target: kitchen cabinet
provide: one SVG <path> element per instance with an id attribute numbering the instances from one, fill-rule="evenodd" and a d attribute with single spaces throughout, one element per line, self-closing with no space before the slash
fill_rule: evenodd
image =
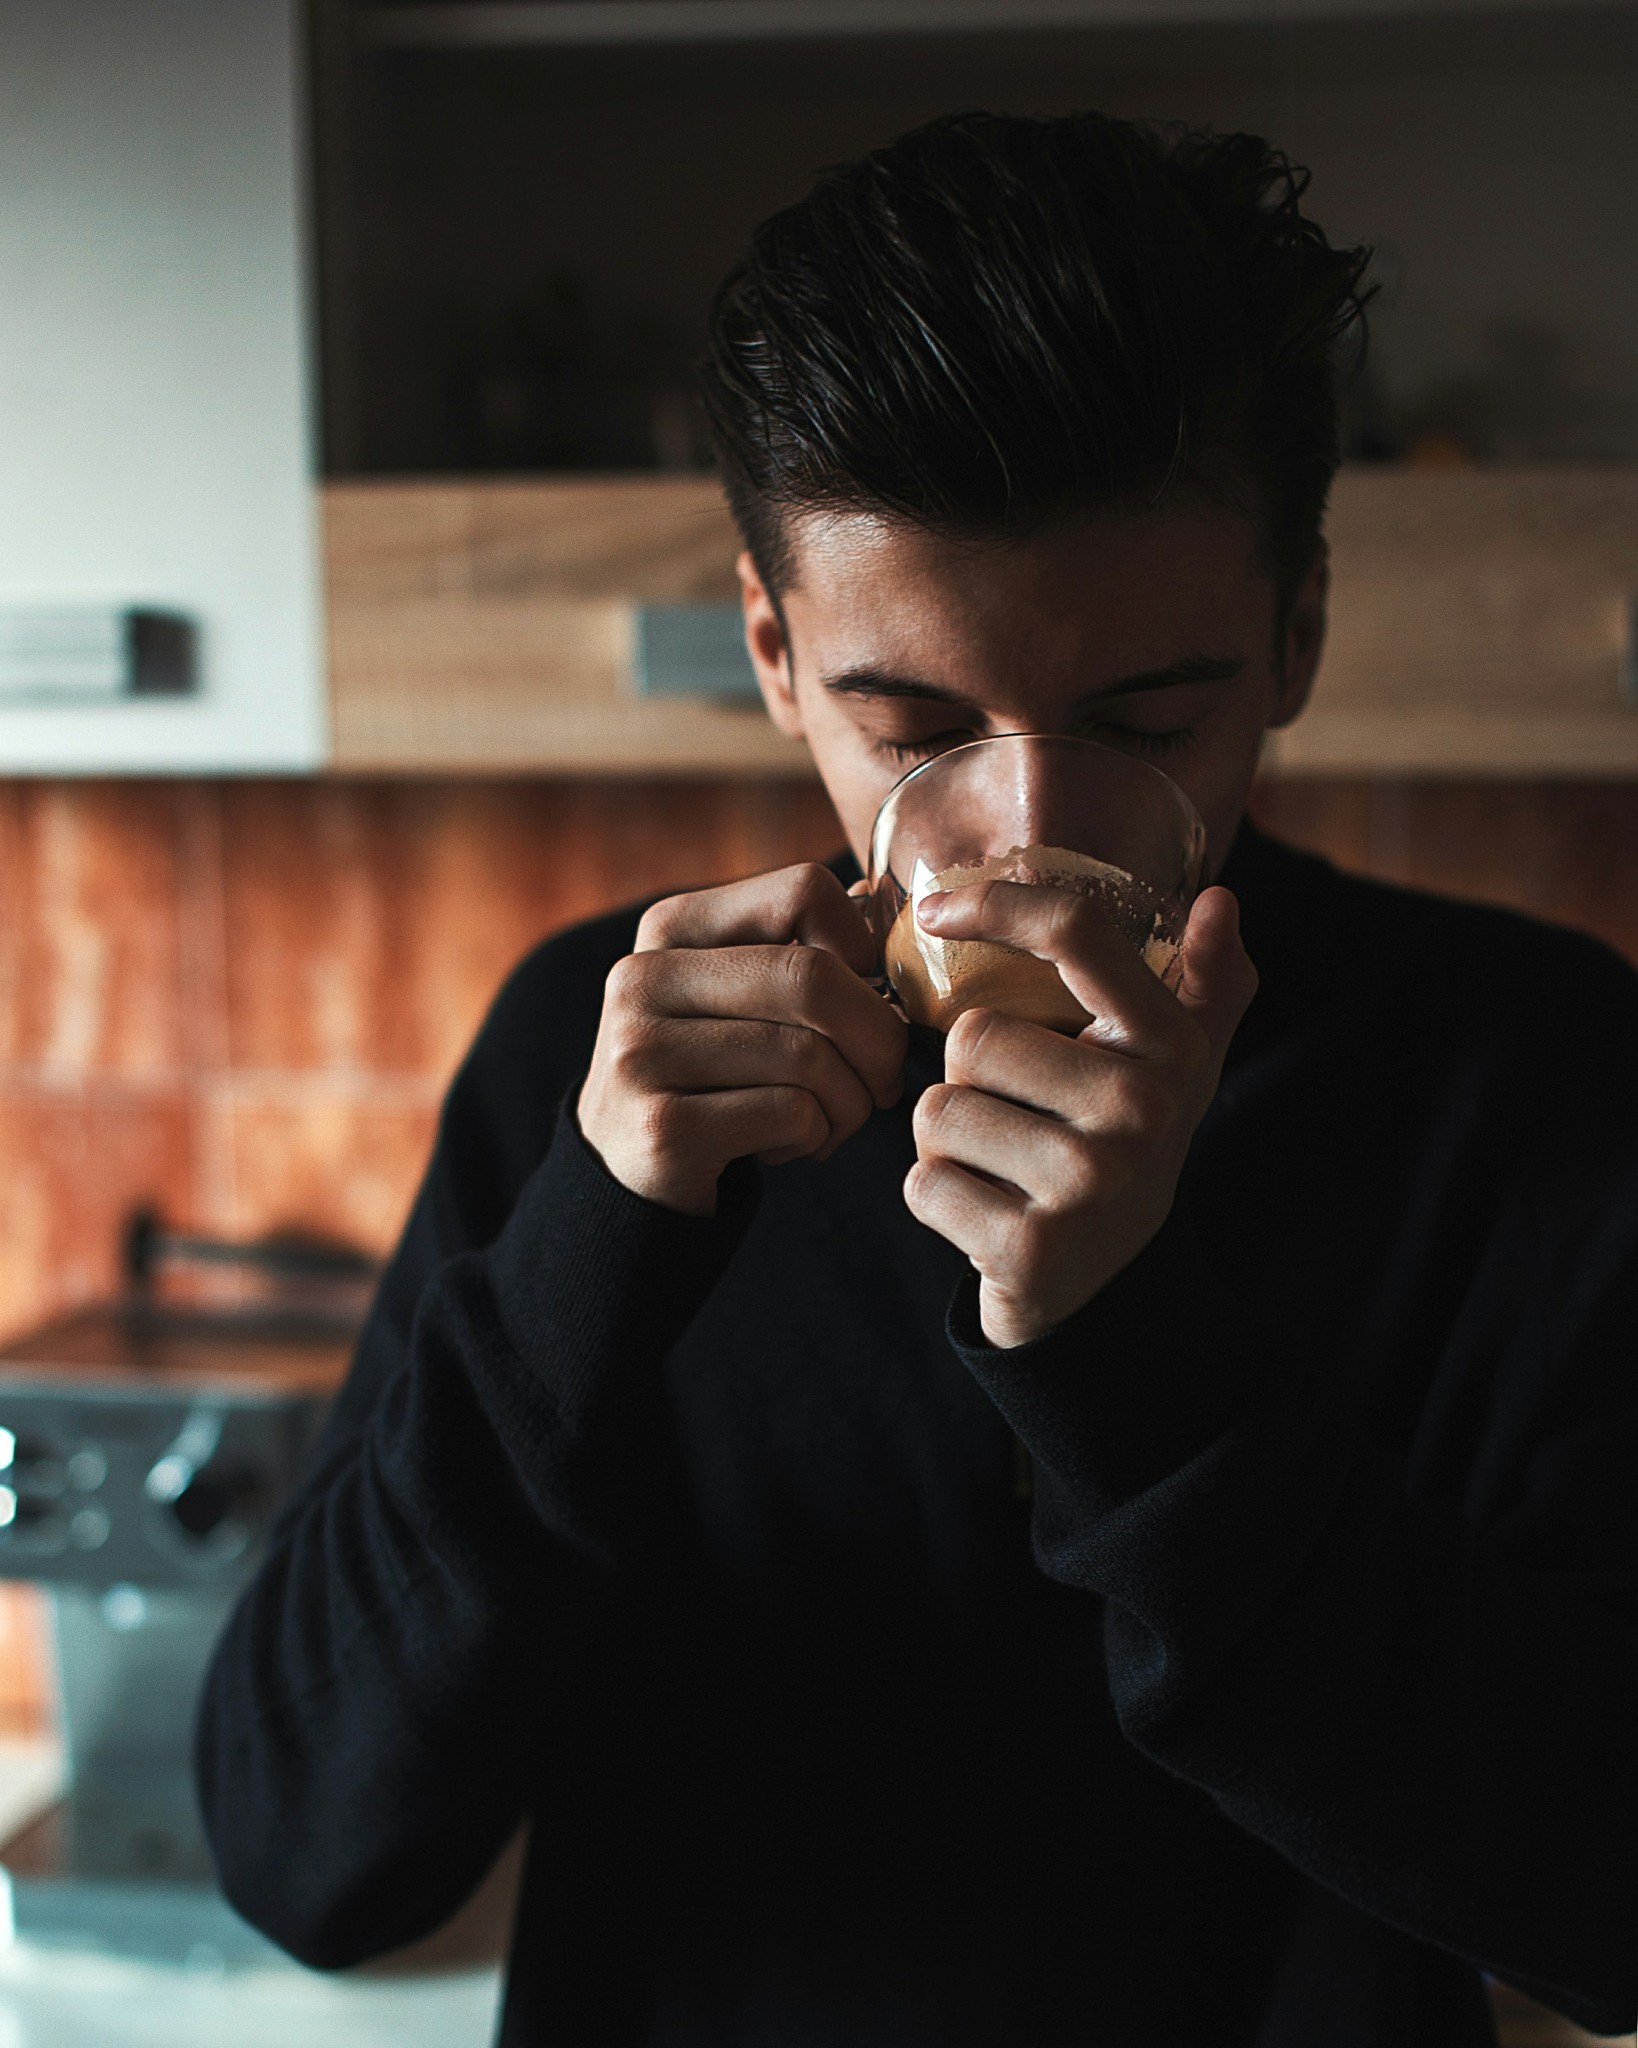
<path id="1" fill-rule="evenodd" d="M 1373 242 L 1383 282 L 1367 373 L 1348 387 L 1345 467 L 1331 517 L 1337 576 L 1331 644 L 1313 710 L 1268 750 L 1273 773 L 1622 776 L 1638 772 L 1638 715 L 1619 693 L 1638 575 L 1638 279 L 1629 258 L 1638 223 L 1638 17 L 1625 8 L 1388 9 L 1371 0 L 1169 0 L 1164 10 L 1120 0 L 547 0 L 322 0 L 319 129 L 328 480 L 323 501 L 335 766 L 358 771 L 804 775 L 807 762 L 752 709 L 638 696 L 632 682 L 639 605 L 731 602 L 734 542 L 683 394 L 713 285 L 755 220 L 800 194 L 815 170 L 952 105 L 984 103 L 1042 112 L 1089 104 L 1271 134 L 1314 170 L 1312 207 L 1336 239 Z M 1438 472 L 1398 460 L 1432 451 L 1466 464 Z"/>
<path id="2" fill-rule="evenodd" d="M 325 752 L 302 195 L 305 179 L 297 0 L 7 0 L 0 18 L 0 618 L 107 619 L 136 607 L 183 621 L 195 651 L 195 687 L 182 694 L 126 695 L 113 668 L 98 701 L 52 657 L 15 664 L 0 697 L 0 772 L 194 772 L 316 768 Z"/>
<path id="3" fill-rule="evenodd" d="M 335 765 L 347 771 L 808 774 L 807 759 L 754 709 L 639 697 L 631 679 L 635 607 L 656 601 L 723 602 L 735 595 L 733 525 L 710 478 L 332 481 L 324 501 Z M 1632 609 L 1638 586 L 1638 468 L 1416 470 L 1355 467 L 1338 476 L 1330 521 L 1334 581 L 1331 636 L 1314 702 L 1301 721 L 1269 743 L 1273 773 L 1610 776 L 1638 775 L 1638 705 L 1630 696 Z"/>
<path id="4" fill-rule="evenodd" d="M 331 482 L 324 503 L 334 760 L 338 770 L 677 774 L 807 774 L 806 751 L 779 736 L 758 707 L 638 696 L 633 680 L 636 606 L 652 602 L 725 603 L 736 597 L 734 530 L 717 487 L 709 477 Z"/>
<path id="5" fill-rule="evenodd" d="M 1346 452 L 1375 460 L 1435 441 L 1490 462 L 1638 461 L 1638 123 L 1638 13 L 1629 7 L 1403 4 L 1397 0 L 830 0 L 318 0 L 317 177 L 327 471 L 334 476 L 698 470 L 705 453 L 686 395 L 714 287 L 758 220 L 801 197 L 816 172 L 954 107 L 980 105 L 1043 115 L 1085 107 L 1270 136 L 1313 174 L 1308 203 L 1333 239 L 1378 251 L 1372 352 L 1347 404 Z"/>

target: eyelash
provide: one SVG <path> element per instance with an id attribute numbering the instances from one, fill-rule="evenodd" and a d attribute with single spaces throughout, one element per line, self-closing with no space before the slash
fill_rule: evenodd
<path id="1" fill-rule="evenodd" d="M 1140 751 L 1161 755 L 1169 755 L 1189 745 L 1195 737 L 1194 728 L 1181 728 L 1159 732 L 1147 732 L 1131 728 L 1120 728 L 1122 737 L 1137 746 Z"/>
<path id="2" fill-rule="evenodd" d="M 1163 756 L 1178 752 L 1195 739 L 1194 728 L 1181 728 L 1159 732 L 1150 732 L 1134 728 L 1102 728 L 1106 732 L 1117 732 L 1122 740 L 1135 746 L 1139 751 Z M 951 732 L 914 741 L 900 742 L 883 739 L 873 743 L 877 753 L 901 765 L 926 757 L 950 745 L 958 744 L 969 735 Z"/>
<path id="3" fill-rule="evenodd" d="M 900 742 L 883 739 L 873 742 L 873 751 L 897 763 L 903 765 L 974 736 L 969 734 L 952 732 L 934 735 L 922 740 Z"/>

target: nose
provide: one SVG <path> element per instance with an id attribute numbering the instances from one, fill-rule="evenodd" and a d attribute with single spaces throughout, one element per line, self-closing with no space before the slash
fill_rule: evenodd
<path id="1" fill-rule="evenodd" d="M 1019 845 L 1061 843 L 1061 825 L 1070 806 L 1069 787 L 1078 765 L 1072 754 L 1056 748 L 1023 744 L 1006 749 L 1009 804 Z M 1043 737 L 1034 733 L 1020 738 Z"/>

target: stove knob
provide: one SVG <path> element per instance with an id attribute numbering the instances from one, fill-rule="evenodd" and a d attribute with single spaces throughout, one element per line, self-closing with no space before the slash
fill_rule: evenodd
<path id="1" fill-rule="evenodd" d="M 246 1550 L 257 1535 L 269 1495 L 264 1473 L 248 1461 L 218 1455 L 224 1417 L 218 1409 L 198 1409 L 191 1413 L 176 1440 L 152 1466 L 144 1483 L 151 1532 L 164 1549 L 192 1562 L 227 1564 Z"/>

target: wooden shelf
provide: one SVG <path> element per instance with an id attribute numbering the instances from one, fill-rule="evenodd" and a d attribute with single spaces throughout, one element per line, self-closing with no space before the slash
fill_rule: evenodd
<path id="1" fill-rule="evenodd" d="M 637 696 L 631 680 L 634 606 L 644 602 L 731 601 L 736 594 L 734 528 L 713 480 L 637 477 L 518 482 L 337 483 L 324 491 L 334 765 L 344 771 L 809 775 L 807 751 L 781 737 L 758 709 Z"/>
<path id="2" fill-rule="evenodd" d="M 1270 737 L 1270 765 L 1276 772 L 1606 776 L 1638 775 L 1638 707 L 1622 697 L 1621 677 L 1638 591 L 1638 471 L 1614 467 L 1501 470 L 1346 470 L 1338 477 L 1328 524 L 1334 564 L 1330 638 L 1313 704 L 1289 732 Z"/>
<path id="3" fill-rule="evenodd" d="M 334 767 L 349 772 L 808 775 L 807 757 L 754 710 L 637 696 L 630 680 L 634 605 L 733 598 L 736 538 L 717 489 L 708 477 L 637 477 L 585 479 L 333 483 L 324 492 Z M 1613 467 L 1452 471 L 1346 470 L 1337 480 L 1330 523 L 1334 570 L 1331 638 L 1314 704 L 1298 724 L 1269 742 L 1272 773 L 1638 777 L 1638 706 L 1624 701 L 1618 684 L 1638 586 L 1638 470 Z"/>

